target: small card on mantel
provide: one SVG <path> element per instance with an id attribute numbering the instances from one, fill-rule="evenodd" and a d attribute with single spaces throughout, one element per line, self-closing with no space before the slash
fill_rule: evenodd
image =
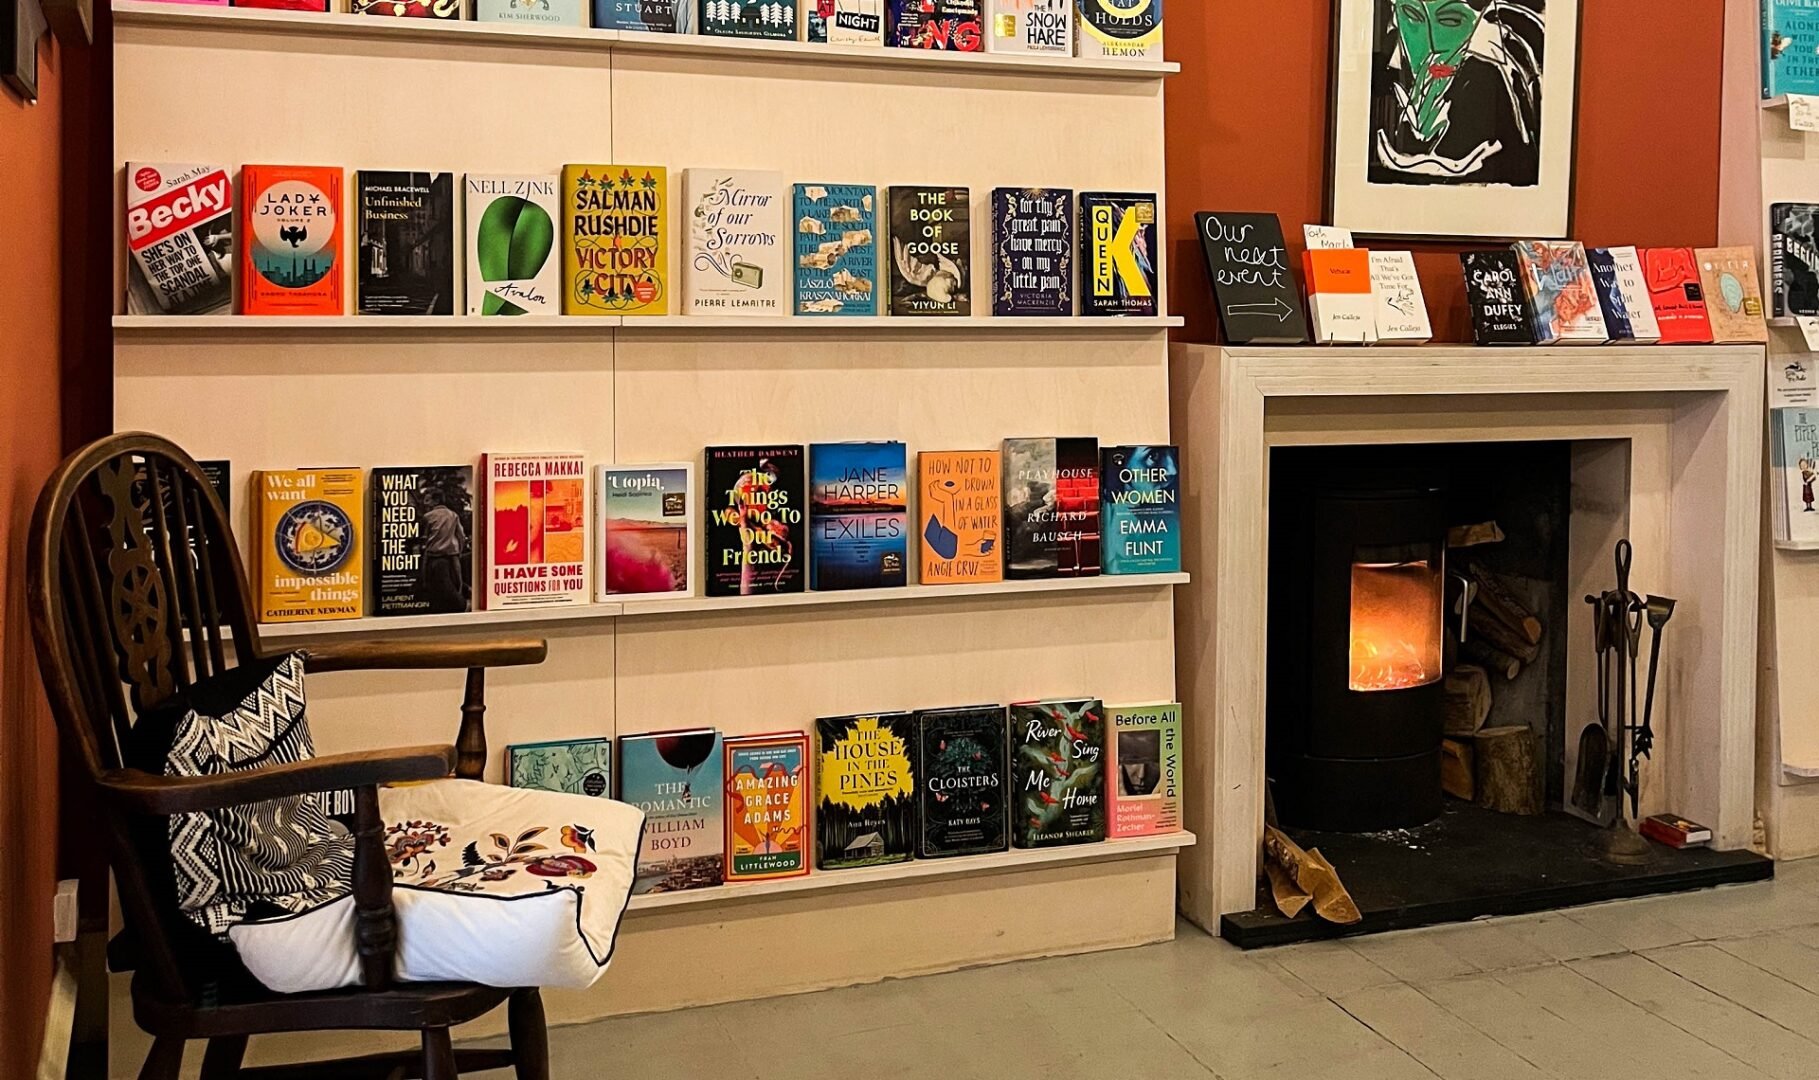
<path id="1" fill-rule="evenodd" d="M 1198 212 L 1195 217 L 1225 339 L 1230 344 L 1299 344 L 1308 341 L 1306 317 L 1292 272 L 1279 219 L 1275 214 Z"/>
<path id="2" fill-rule="evenodd" d="M 1351 230 L 1342 227 L 1312 224 L 1304 224 L 1303 228 L 1306 248 L 1310 250 L 1324 250 L 1347 249 L 1356 247 Z"/>
<path id="3" fill-rule="evenodd" d="M 1432 328 L 1423 292 L 1411 251 L 1373 251 L 1369 253 L 1371 285 L 1375 301 L 1377 341 L 1384 343 L 1426 343 L 1432 339 Z"/>

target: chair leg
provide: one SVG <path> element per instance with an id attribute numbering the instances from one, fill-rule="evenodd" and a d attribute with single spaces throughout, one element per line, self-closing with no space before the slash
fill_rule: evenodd
<path id="1" fill-rule="evenodd" d="M 446 1027 L 422 1029 L 423 1080 L 457 1080 L 458 1075 L 449 1031 Z"/>
<path id="2" fill-rule="evenodd" d="M 178 1080 L 180 1073 L 186 1043 L 183 1039 L 170 1036 L 156 1036 L 139 1074 L 139 1080 Z"/>
<path id="3" fill-rule="evenodd" d="M 214 1037 L 208 1040 L 200 1075 L 201 1080 L 233 1080 L 239 1075 L 248 1040 L 246 1036 Z"/>
<path id="4" fill-rule="evenodd" d="M 549 1080 L 550 1074 L 547 1029 L 544 1009 L 537 988 L 515 990 L 510 997 L 508 1005 L 508 1021 L 511 1047 L 515 1056 L 514 1069 L 517 1080 Z"/>

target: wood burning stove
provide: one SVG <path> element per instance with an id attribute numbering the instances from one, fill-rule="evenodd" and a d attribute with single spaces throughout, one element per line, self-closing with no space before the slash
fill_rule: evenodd
<path id="1" fill-rule="evenodd" d="M 1361 832 L 1425 824 L 1441 812 L 1440 749 L 1443 731 L 1443 675 L 1446 524 L 1442 487 L 1435 473 L 1408 462 L 1409 453 L 1396 449 L 1284 448 L 1273 454 L 1271 469 L 1267 715 L 1268 759 L 1278 816 L 1285 825 L 1323 830 Z"/>

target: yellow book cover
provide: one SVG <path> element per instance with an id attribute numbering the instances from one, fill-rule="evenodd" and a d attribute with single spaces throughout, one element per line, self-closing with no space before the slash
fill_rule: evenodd
<path id="1" fill-rule="evenodd" d="M 258 581 L 260 621 L 272 623 L 360 618 L 364 613 L 364 586 L 358 527 L 364 503 L 364 477 L 360 469 L 333 469 L 259 471 L 252 476 L 256 503 L 252 511 L 258 546 L 255 562 Z"/>
<path id="2" fill-rule="evenodd" d="M 726 738 L 724 745 L 724 764 L 726 779 L 724 879 L 729 882 L 799 876 L 809 873 L 807 801 L 809 753 L 807 736 L 800 731 L 780 734 Z"/>
<path id="3" fill-rule="evenodd" d="M 667 173 L 663 166 L 572 164 L 563 167 L 564 288 L 561 312 L 565 315 L 666 315 L 669 311 Z"/>
<path id="4" fill-rule="evenodd" d="M 1000 450 L 978 451 L 926 451 L 918 454 L 919 513 L 921 542 L 920 583 L 926 585 L 1001 581 L 1003 575 L 1002 546 Z"/>

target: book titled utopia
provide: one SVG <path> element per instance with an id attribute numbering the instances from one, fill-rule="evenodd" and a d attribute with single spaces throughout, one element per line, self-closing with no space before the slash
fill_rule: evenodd
<path id="1" fill-rule="evenodd" d="M 342 189 L 343 174 L 340 167 L 248 165 L 242 167 L 242 240 L 247 256 L 241 269 L 242 312 L 251 315 L 343 315 L 345 310 L 341 261 L 343 208 Z"/>
<path id="2" fill-rule="evenodd" d="M 369 583 L 373 615 L 388 616 L 461 613 L 470 610 L 472 591 L 473 470 L 471 466 L 440 466 L 375 468 L 370 475 Z"/>
<path id="3" fill-rule="evenodd" d="M 1101 530 L 1099 450 L 1096 438 L 1007 438 L 1002 448 L 1002 484 L 1006 545 L 1004 578 L 1011 579 L 1096 576 L 1101 572 Z"/>
<path id="4" fill-rule="evenodd" d="M 1103 704 L 1096 699 L 1064 699 L 1010 705 L 1012 759 L 1013 837 L 1017 848 L 1032 848 L 1099 842 L 1106 838 L 1105 729 Z"/>
<path id="5" fill-rule="evenodd" d="M 266 623 L 353 619 L 365 614 L 365 581 L 360 540 L 364 478 L 360 469 L 257 470 L 253 475 L 255 538 L 255 574 L 258 584 L 258 620 Z"/>
<path id="6" fill-rule="evenodd" d="M 908 535 L 906 448 L 902 442 L 813 443 L 810 448 L 810 589 L 818 591 L 902 586 L 907 583 Z"/>
<path id="7" fill-rule="evenodd" d="M 794 314 L 829 316 L 872 316 L 877 314 L 878 251 L 876 209 L 877 189 L 869 184 L 794 184 L 793 193 L 794 245 Z"/>
<path id="8" fill-rule="evenodd" d="M 901 712 L 820 718 L 816 722 L 816 867 L 825 870 L 861 867 L 908 861 L 917 843 L 916 770 L 912 747 L 916 738 L 912 714 Z"/>
<path id="9" fill-rule="evenodd" d="M 803 876 L 810 871 L 808 848 L 809 742 L 805 734 L 798 731 L 777 734 L 734 737 L 725 739 L 725 880 L 731 883 Z"/>
<path id="10" fill-rule="evenodd" d="M 746 596 L 801 592 L 805 589 L 808 556 L 806 490 L 803 446 L 799 444 L 707 447 L 703 487 L 706 523 L 704 591 L 707 596 Z"/>
<path id="11" fill-rule="evenodd" d="M 587 476 L 583 455 L 575 453 L 539 454 L 487 454 L 481 461 L 485 565 L 482 607 L 489 609 L 580 604 L 587 602 Z"/>
<path id="12" fill-rule="evenodd" d="M 1003 579 L 1001 452 L 994 450 L 975 451 L 925 451 L 918 454 L 920 565 L 920 585 L 990 583 Z"/>
<path id="13" fill-rule="evenodd" d="M 723 743 L 718 730 L 701 728 L 620 737 L 620 800 L 644 811 L 645 821 L 632 890 L 634 894 L 670 892 L 721 885 L 724 879 L 724 838 Z"/>
<path id="14" fill-rule="evenodd" d="M 920 837 L 916 855 L 922 859 L 1005 851 L 1008 845 L 1008 786 L 1006 710 L 1001 704 L 920 711 L 917 716 Z"/>
<path id="15" fill-rule="evenodd" d="M 684 462 L 646 465 L 601 465 L 595 470 L 596 532 L 600 546 L 596 563 L 597 599 L 627 594 L 688 594 L 691 589 L 691 567 L 694 549 L 694 512 L 690 465 Z"/>
<path id="16" fill-rule="evenodd" d="M 232 305 L 233 195 L 232 179 L 224 166 L 208 164 L 128 163 L 125 168 L 127 245 L 131 256 L 128 272 L 127 313 L 187 315 L 227 312 Z"/>
<path id="17" fill-rule="evenodd" d="M 1180 480 L 1177 447 L 1164 445 L 1132 445 L 1101 448 L 1102 540 L 1102 569 L 1110 575 L 1172 573 L 1180 572 Z"/>

